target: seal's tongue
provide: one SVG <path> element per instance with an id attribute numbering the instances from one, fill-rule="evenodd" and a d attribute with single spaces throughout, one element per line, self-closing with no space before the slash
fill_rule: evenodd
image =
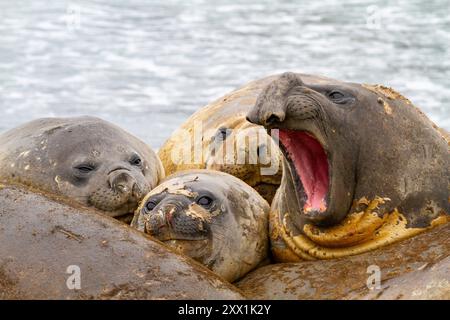
<path id="1" fill-rule="evenodd" d="M 304 205 L 303 210 L 307 213 L 311 211 L 317 211 L 322 212 L 326 210 L 326 204 L 325 200 L 329 186 L 328 160 L 324 149 L 317 140 L 305 131 L 300 131 L 279 129 L 279 139 L 284 148 L 286 153 L 291 162 L 295 167 L 295 171 L 300 179 L 307 198 Z"/>

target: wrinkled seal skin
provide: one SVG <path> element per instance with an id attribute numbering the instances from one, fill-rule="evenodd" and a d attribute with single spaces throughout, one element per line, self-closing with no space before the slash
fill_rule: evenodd
<path id="1" fill-rule="evenodd" d="M 126 225 L 93 209 L 72 206 L 17 186 L 1 186 L 0 191 L 0 299 L 243 299 L 239 291 L 193 260 L 179 255 L 165 245 Z M 72 265 L 80 267 L 81 289 L 69 290 L 66 283 L 74 273 L 67 273 L 67 268 Z"/>
<path id="2" fill-rule="evenodd" d="M 244 181 L 256 190 L 270 203 L 281 181 L 281 158 L 277 147 L 269 136 L 259 137 L 255 134 L 263 128 L 250 123 L 245 120 L 245 116 L 255 103 L 258 95 L 261 91 L 273 78 L 268 78 L 252 82 L 230 93 L 200 109 L 185 122 L 165 143 L 159 150 L 158 154 L 168 175 L 179 171 L 191 169 L 213 169 L 231 174 Z M 179 154 L 176 150 L 182 146 L 191 149 L 191 164 L 185 162 L 175 163 L 172 159 L 172 153 Z M 194 129 L 196 123 L 201 123 L 203 130 L 199 133 L 201 144 L 197 146 L 203 155 L 200 159 L 195 159 L 194 146 L 193 140 L 196 133 Z M 261 168 L 269 168 L 272 167 L 277 168 L 277 172 L 273 174 L 261 174 Z M 224 159 L 223 153 L 232 147 L 234 151 L 229 158 Z M 248 133 L 249 140 L 239 139 L 244 133 Z M 238 160 L 238 156 L 245 159 L 245 164 Z M 255 150 L 249 150 L 249 145 L 256 146 Z M 256 157 L 255 161 L 250 161 L 250 157 Z"/>
<path id="3" fill-rule="evenodd" d="M 291 73 L 285 73 L 271 83 L 262 91 L 247 118 L 253 123 L 265 126 L 268 130 L 279 129 L 280 145 L 285 156 L 282 182 L 273 202 L 271 212 L 271 235 L 273 252 L 277 260 L 286 262 L 292 261 L 335 258 L 369 251 L 417 234 L 449 220 L 450 160 L 448 143 L 435 125 L 407 99 L 391 89 L 381 86 L 363 85 Z"/>
<path id="4" fill-rule="evenodd" d="M 134 212 L 143 196 L 155 187 L 164 174 L 161 162 L 151 148 L 137 138 L 118 127 L 101 119 L 86 116 L 70 118 L 45 118 L 32 121 L 0 135 L 0 181 L 25 184 L 55 195 L 64 196 L 86 206 L 94 207 L 116 218 Z"/>
<path id="5" fill-rule="evenodd" d="M 242 290 L 252 299 L 403 299 L 450 299 L 450 224 L 445 224 L 417 236 L 364 254 L 331 260 L 313 261 L 307 261 L 295 263 L 283 263 L 266 266 L 252 272 L 235 285 Z M 379 267 L 381 284 L 379 288 L 375 288 L 375 284 L 369 277 L 373 276 L 373 266 Z M 368 289 L 367 282 L 371 286 L 372 290 Z"/>
<path id="6" fill-rule="evenodd" d="M 206 266 L 226 280 L 232 282 L 241 277 L 265 261 L 268 255 L 268 216 L 270 208 L 267 202 L 251 187 L 231 175 L 216 171 L 208 170 L 190 170 L 177 173 L 169 177 L 147 195 L 138 209 L 132 222 L 132 226 L 157 238 L 181 253 L 191 257 Z"/>

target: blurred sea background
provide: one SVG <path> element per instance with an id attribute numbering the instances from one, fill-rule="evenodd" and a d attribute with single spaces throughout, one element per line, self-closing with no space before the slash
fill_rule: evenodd
<path id="1" fill-rule="evenodd" d="M 412 0 L 384 1 L 368 0 L 274 1 L 176 0 L 88 1 L 0 0 L 0 132 L 39 117 L 59 116 L 94 115 L 118 124 L 146 141 L 157 149 L 185 119 L 201 107 L 249 81 L 288 70 L 322 75 L 346 81 L 383 84 L 393 87 L 409 98 L 440 126 L 450 130 L 450 0 Z"/>

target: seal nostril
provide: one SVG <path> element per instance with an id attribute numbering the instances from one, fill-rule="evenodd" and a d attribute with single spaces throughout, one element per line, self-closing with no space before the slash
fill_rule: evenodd
<path id="1" fill-rule="evenodd" d="M 279 116 L 275 114 L 270 115 L 266 120 L 265 123 L 267 125 L 271 125 L 277 122 L 281 122 L 281 120 Z"/>
<path id="2" fill-rule="evenodd" d="M 134 193 L 135 191 L 135 186 L 136 182 L 133 176 L 130 175 L 129 172 L 125 171 L 114 171 L 113 173 L 109 175 L 109 179 L 108 179 L 110 187 L 116 192 L 125 193 L 123 194 Z"/>
<path id="3" fill-rule="evenodd" d="M 145 227 L 146 233 L 156 237 L 159 237 L 164 235 L 165 228 L 167 227 L 165 216 L 163 212 L 159 210 L 159 211 L 151 215 L 148 215 L 145 220 Z"/>

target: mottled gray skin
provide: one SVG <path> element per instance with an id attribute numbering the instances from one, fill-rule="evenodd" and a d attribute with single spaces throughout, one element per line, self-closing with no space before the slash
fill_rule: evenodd
<path id="1" fill-rule="evenodd" d="M 69 205 L 19 187 L 2 186 L 0 190 L 0 299 L 243 299 L 241 292 L 222 280 L 206 268 L 189 258 L 179 255 L 167 246 L 128 226 L 93 209 Z M 81 278 L 80 289 L 72 290 L 68 288 L 67 283 L 73 284 L 68 278 L 75 274 L 73 269 L 66 270 L 70 266 L 78 266 Z"/>
<path id="2" fill-rule="evenodd" d="M 262 263 L 268 257 L 268 214 L 270 209 L 268 203 L 252 188 L 240 180 L 228 174 L 210 170 L 190 170 L 178 172 L 170 176 L 147 195 L 138 209 L 132 222 L 132 226 L 153 236 L 184 254 L 193 258 L 209 268 L 226 280 L 232 282 L 241 277 Z"/>
<path id="3" fill-rule="evenodd" d="M 343 220 L 349 213 L 362 211 L 365 208 L 352 206 L 355 201 L 364 197 L 372 201 L 375 197 L 390 198 L 384 204 L 380 205 L 377 212 L 382 215 L 396 209 L 407 218 L 407 227 L 425 228 L 440 215 L 450 215 L 449 193 L 450 169 L 450 154 L 448 144 L 434 124 L 405 98 L 387 88 L 380 90 L 364 85 L 320 78 L 311 81 L 311 76 L 305 77 L 299 74 L 285 73 L 266 87 L 259 96 L 257 102 L 246 118 L 251 122 L 264 126 L 268 129 L 286 129 L 298 131 L 306 131 L 317 139 L 325 150 L 328 158 L 330 179 L 329 189 L 326 199 L 326 210 L 306 213 L 302 209 L 305 198 L 302 185 L 295 173 L 295 169 L 288 158 L 284 165 L 285 169 L 282 184 L 277 193 L 278 197 L 283 196 L 280 206 L 280 211 L 289 212 L 293 223 L 300 231 L 306 223 L 322 226 L 332 226 Z"/>
<path id="4" fill-rule="evenodd" d="M 263 267 L 252 272 L 236 284 L 251 299 L 386 299 L 450 299 L 450 223 L 434 228 L 428 232 L 395 244 L 363 254 L 333 260 L 275 264 Z M 378 266 L 380 273 L 380 287 L 376 289 L 373 274 Z M 373 290 L 369 290 L 368 283 Z"/>
<path id="5" fill-rule="evenodd" d="M 103 211 L 109 216 L 118 217 L 133 212 L 144 195 L 153 188 L 164 175 L 164 171 L 158 157 L 146 144 L 122 129 L 101 119 L 86 116 L 71 118 L 45 118 L 32 121 L 0 135 L 0 181 L 28 185 L 54 195 L 63 196 L 86 206 L 91 206 Z"/>

